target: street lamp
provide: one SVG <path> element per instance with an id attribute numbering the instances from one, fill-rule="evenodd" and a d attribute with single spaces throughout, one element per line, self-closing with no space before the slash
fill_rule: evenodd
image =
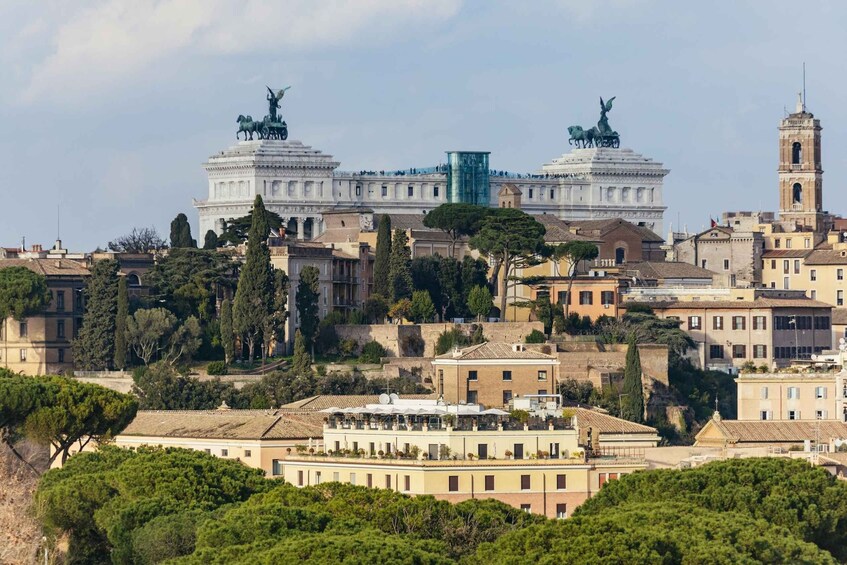
<path id="1" fill-rule="evenodd" d="M 629 393 L 623 393 L 618 395 L 619 399 L 619 417 L 623 418 L 622 399 L 622 397 L 627 396 L 629 396 Z"/>
<path id="2" fill-rule="evenodd" d="M 788 324 L 794 327 L 795 347 L 795 360 L 800 358 L 799 357 L 798 331 L 797 328 L 796 315 L 791 315 Z"/>

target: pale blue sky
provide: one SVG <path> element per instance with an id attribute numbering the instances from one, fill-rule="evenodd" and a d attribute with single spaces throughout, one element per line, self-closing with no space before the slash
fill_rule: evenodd
<path id="1" fill-rule="evenodd" d="M 21 238 L 50 245 L 56 234 L 56 203 L 62 204 L 62 236 L 68 248 L 86 251 L 138 226 L 154 226 L 166 237 L 171 218 L 184 211 L 197 229 L 191 197 L 205 198 L 206 184 L 201 162 L 233 142 L 238 113 L 263 114 L 265 86 L 293 85 L 282 103 L 291 136 L 337 157 L 343 170 L 425 166 L 440 162 L 446 149 L 490 150 L 493 168 L 528 172 L 568 150 L 567 125 L 596 123 L 599 97 L 618 96 L 609 120 L 626 146 L 662 162 L 672 171 L 665 181 L 666 226 L 679 218 L 691 229 L 699 229 L 722 210 L 773 209 L 777 206 L 777 126 L 785 107 L 793 109 L 801 82 L 801 63 L 807 62 L 808 107 L 823 123 L 824 207 L 835 213 L 847 213 L 847 193 L 841 188 L 847 175 L 847 110 L 844 105 L 847 4 L 836 2 L 523 1 L 519 2 L 436 0 L 405 2 L 393 0 L 259 2 L 231 0 L 36 2 L 6 0 L 0 4 L 0 224 L 0 245 L 16 245 Z"/>

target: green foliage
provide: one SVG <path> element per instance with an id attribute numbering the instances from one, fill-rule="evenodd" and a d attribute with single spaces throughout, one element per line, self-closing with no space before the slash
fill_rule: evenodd
<path id="1" fill-rule="evenodd" d="M 226 375 L 228 372 L 228 367 L 224 361 L 213 361 L 208 364 L 206 368 L 207 374 L 214 376 Z"/>
<path id="2" fill-rule="evenodd" d="M 412 294 L 413 285 L 410 268 L 411 262 L 411 252 L 408 242 L 408 238 L 404 230 L 396 229 L 392 238 L 391 254 L 389 258 L 389 272 L 388 276 L 390 297 L 393 302 L 410 298 Z"/>
<path id="3" fill-rule="evenodd" d="M 166 242 L 162 239 L 154 228 L 133 228 L 130 233 L 119 237 L 112 241 L 108 242 L 107 246 L 109 250 L 114 252 L 132 254 L 155 253 L 167 248 Z"/>
<path id="4" fill-rule="evenodd" d="M 179 213 L 170 224 L 170 246 L 172 249 L 177 248 L 197 248 L 196 242 L 191 235 L 191 229 L 187 217 L 184 213 Z"/>
<path id="5" fill-rule="evenodd" d="M 219 240 L 216 231 L 209 229 L 206 233 L 204 237 L 204 241 L 203 250 L 216 250 L 219 244 Z"/>
<path id="6" fill-rule="evenodd" d="M 564 314 L 564 305 L 560 303 L 554 306 L 553 307 L 553 329 L 556 334 L 559 335 L 563 334 L 565 331 L 567 326 L 566 321 Z"/>
<path id="7" fill-rule="evenodd" d="M 723 513 L 735 513 L 748 516 L 788 530 L 794 535 L 829 551 L 837 558 L 843 560 L 847 554 L 847 486 L 821 468 L 808 465 L 807 461 L 778 458 L 750 458 L 721 461 L 686 470 L 661 470 L 635 473 L 609 483 L 577 510 L 577 515 L 602 515 L 614 508 L 637 503 L 657 501 L 684 503 L 689 509 L 696 507 Z"/>
<path id="8" fill-rule="evenodd" d="M 22 320 L 32 315 L 43 311 L 51 300 L 51 295 L 47 287 L 46 277 L 24 267 L 10 267 L 0 268 L 0 319 L 5 323 L 6 318 L 11 317 L 17 320 Z"/>
<path id="9" fill-rule="evenodd" d="M 144 281 L 151 286 L 151 297 L 144 299 L 146 307 L 165 307 L 182 320 L 194 314 L 204 325 L 215 317 L 216 300 L 219 292 L 224 290 L 227 296 L 235 289 L 237 282 L 237 265 L 226 254 L 215 251 L 189 248 L 171 249 L 167 256 L 160 258 L 155 265 L 144 277 Z"/>
<path id="10" fill-rule="evenodd" d="M 387 300 L 391 297 L 390 282 L 389 274 L 390 270 L 390 260 L 392 244 L 391 237 L 391 221 L 388 215 L 383 214 L 379 220 L 375 254 L 375 260 L 373 270 L 373 294 L 381 296 Z"/>
<path id="11" fill-rule="evenodd" d="M 310 376 L 312 373 L 311 367 L 312 361 L 306 349 L 304 337 L 300 330 L 295 331 L 294 350 L 291 366 L 291 372 L 295 375 L 301 377 L 306 376 Z"/>
<path id="12" fill-rule="evenodd" d="M 290 282 L 286 273 L 283 270 L 273 269 L 273 293 L 271 306 L 271 310 L 265 320 L 265 325 L 263 329 L 263 358 L 269 348 L 272 341 L 279 343 L 285 341 L 285 324 L 288 317 L 287 307 Z"/>
<path id="13" fill-rule="evenodd" d="M 385 322 L 384 321 L 389 309 L 388 303 L 383 296 L 376 294 L 369 297 L 365 302 L 363 306 L 363 313 L 368 323 L 373 324 Z"/>
<path id="14" fill-rule="evenodd" d="M 233 305 L 233 324 L 235 332 L 243 338 L 248 348 L 248 362 L 252 362 L 256 346 L 262 344 L 261 337 L 266 328 L 268 316 L 272 314 L 274 298 L 275 280 L 270 260 L 270 254 L 267 244 L 269 227 L 261 195 L 256 195 L 252 212 L 252 221 L 247 243 L 246 259 L 240 275 Z M 266 353 L 263 348 L 262 355 L 263 360 Z"/>
<path id="15" fill-rule="evenodd" d="M 834 564 L 832 557 L 824 551 L 791 535 L 786 529 L 738 514 L 713 512 L 683 503 L 650 502 L 609 509 L 602 514 L 580 515 L 569 520 L 550 521 L 508 533 L 494 543 L 482 545 L 474 556 L 474 562 L 511 564 L 534 563 L 549 565 L 563 563 L 717 563 L 721 564 L 750 563 L 809 563 Z"/>
<path id="16" fill-rule="evenodd" d="M 558 387 L 558 393 L 562 395 L 563 399 L 566 403 L 597 405 L 593 397 L 595 391 L 591 382 L 572 379 L 564 379 L 559 382 Z"/>
<path id="17" fill-rule="evenodd" d="M 359 359 L 363 363 L 369 363 L 376 364 L 381 362 L 381 358 L 386 356 L 386 350 L 378 341 L 371 341 L 363 346 Z"/>
<path id="18" fill-rule="evenodd" d="M 511 410 L 509 415 L 511 419 L 516 421 L 522 424 L 528 423 L 530 415 L 528 411 L 517 409 L 519 410 Z"/>
<path id="19" fill-rule="evenodd" d="M 95 263 L 90 269 L 91 275 L 84 290 L 85 308 L 82 327 L 73 343 L 73 354 L 75 366 L 83 370 L 104 370 L 109 368 L 114 360 L 116 316 L 118 304 L 118 262 L 114 260 L 102 260 Z"/>
<path id="20" fill-rule="evenodd" d="M 482 220 L 489 212 L 489 208 L 465 203 L 445 203 L 428 212 L 424 218 L 423 222 L 426 227 L 442 230 L 450 236 L 451 242 L 451 256 L 455 255 L 454 247 L 457 240 L 463 236 L 471 237 L 479 231 Z"/>
<path id="21" fill-rule="evenodd" d="M 440 355 L 445 353 L 456 347 L 460 348 L 485 342 L 486 341 L 482 331 L 482 325 L 472 324 L 470 335 L 466 335 L 458 325 L 439 334 L 436 342 L 435 351 L 436 355 Z"/>
<path id="22" fill-rule="evenodd" d="M 525 343 L 532 344 L 543 343 L 546 341 L 546 337 L 544 333 L 534 328 L 525 338 Z"/>
<path id="23" fill-rule="evenodd" d="M 300 330 L 308 346 L 312 346 L 319 327 L 319 270 L 313 266 L 306 266 L 301 270 L 296 297 L 296 306 L 298 313 Z"/>
<path id="24" fill-rule="evenodd" d="M 669 363 L 673 365 L 679 363 L 689 349 L 695 345 L 689 335 L 679 328 L 680 321 L 675 319 L 659 318 L 649 313 L 633 312 L 629 310 L 619 321 L 613 318 L 598 319 L 597 330 L 599 339 L 605 343 L 615 344 L 626 343 L 633 334 L 638 343 L 654 343 L 667 345 L 669 350 Z"/>
<path id="25" fill-rule="evenodd" d="M 494 281 L 500 275 L 500 311 L 501 321 L 505 321 L 506 302 L 509 286 L 519 284 L 513 278 L 519 269 L 539 264 L 544 256 L 549 254 L 543 239 L 546 230 L 544 226 L 527 214 L 517 209 L 509 208 L 494 209 L 482 220 L 479 231 L 470 241 L 470 246 L 491 259 L 494 264 Z"/>
<path id="26" fill-rule="evenodd" d="M 411 300 L 404 298 L 399 300 L 394 304 L 391 307 L 388 312 L 388 316 L 393 320 L 399 323 L 410 316 L 411 310 Z"/>
<path id="27" fill-rule="evenodd" d="M 126 277 L 120 277 L 118 284 L 118 290 L 117 305 L 115 325 L 115 342 L 114 367 L 119 370 L 123 370 L 127 365 L 127 357 L 128 347 L 126 331 L 127 329 L 127 320 L 129 309 L 129 302 Z"/>
<path id="28" fill-rule="evenodd" d="M 224 221 L 224 227 L 221 234 L 218 238 L 218 246 L 237 246 L 249 240 L 249 231 L 252 225 L 254 216 L 254 209 L 252 209 L 248 215 L 238 218 Z M 263 215 L 263 227 L 267 227 L 268 232 L 272 229 L 278 231 L 282 237 L 285 232 L 281 217 L 276 213 L 266 209 L 262 204 L 261 212 Z"/>
<path id="29" fill-rule="evenodd" d="M 474 286 L 470 291 L 468 297 L 468 307 L 471 313 L 477 316 L 478 321 L 489 313 L 493 305 L 493 298 L 487 286 Z"/>
<path id="30" fill-rule="evenodd" d="M 218 379 L 205 381 L 201 381 L 195 378 L 178 375 L 170 365 L 163 363 L 156 363 L 138 372 L 133 391 L 139 398 L 140 408 L 146 410 L 203 410 L 216 409 L 224 400 L 232 406 L 236 405 L 237 392 L 232 384 L 220 382 Z"/>
<path id="31" fill-rule="evenodd" d="M 201 329 L 198 321 L 194 316 L 190 316 L 184 323 L 178 324 L 176 317 L 168 311 L 162 308 L 140 309 L 126 319 L 126 336 L 128 343 L 145 365 L 149 365 L 155 355 L 160 360 L 175 365 L 189 362 L 201 345 Z"/>
<path id="32" fill-rule="evenodd" d="M 550 334 L 552 330 L 554 313 L 552 305 L 550 301 L 549 294 L 543 293 L 538 296 L 534 303 L 534 311 L 537 319 L 544 324 L 544 334 Z"/>
<path id="33" fill-rule="evenodd" d="M 621 417 L 635 422 L 643 422 L 644 414 L 644 402 L 642 378 L 642 371 L 639 352 L 634 334 L 628 341 L 627 353 L 626 356 L 621 404 L 622 406 L 622 412 Z"/>
<path id="34" fill-rule="evenodd" d="M 432 321 L 435 316 L 435 308 L 428 292 L 424 290 L 417 290 L 413 292 L 411 302 L 409 315 L 414 323 L 423 323 Z"/>
<path id="35" fill-rule="evenodd" d="M 224 351 L 226 364 L 232 362 L 235 356 L 235 336 L 233 328 L 232 311 L 232 302 L 228 299 L 224 299 L 221 305 L 220 326 L 219 324 L 220 340 Z"/>
<path id="36" fill-rule="evenodd" d="M 569 278 L 567 291 L 568 296 L 572 296 L 572 291 L 573 283 L 579 272 L 579 265 L 581 262 L 593 260 L 599 255 L 599 250 L 597 246 L 591 242 L 581 241 L 572 241 L 557 245 L 552 252 L 552 259 L 557 263 L 563 259 L 567 259 L 569 265 L 568 278 Z M 564 317 L 567 318 L 569 314 L 569 300 L 564 305 Z"/>

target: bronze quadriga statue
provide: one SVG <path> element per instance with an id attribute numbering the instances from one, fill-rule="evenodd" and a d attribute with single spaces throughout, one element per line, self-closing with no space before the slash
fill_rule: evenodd
<path id="1" fill-rule="evenodd" d="M 237 122 L 239 125 L 236 135 L 238 140 L 242 131 L 245 135 L 245 140 L 249 139 L 252 140 L 255 133 L 258 139 L 272 139 L 285 140 L 288 136 L 287 123 L 277 115 L 277 111 L 280 107 L 280 101 L 290 86 L 275 92 L 267 86 L 268 92 L 267 98 L 269 105 L 269 114 L 265 116 L 262 121 L 254 121 L 250 115 L 238 115 Z"/>
<path id="2" fill-rule="evenodd" d="M 581 148 L 592 147 L 607 147 L 618 148 L 620 144 L 619 134 L 609 126 L 607 114 L 612 108 L 612 104 L 615 97 L 613 97 L 606 102 L 600 97 L 601 116 L 597 126 L 586 130 L 577 125 L 568 127 L 568 131 L 570 135 L 569 143 Z"/>

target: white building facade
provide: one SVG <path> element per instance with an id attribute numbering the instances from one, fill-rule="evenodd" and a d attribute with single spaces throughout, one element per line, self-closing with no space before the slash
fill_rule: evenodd
<path id="1" fill-rule="evenodd" d="M 266 207 L 282 216 L 288 230 L 300 239 L 310 239 L 323 232 L 322 212 L 329 210 L 362 206 L 373 209 L 374 214 L 423 214 L 446 202 L 467 202 L 497 206 L 497 193 L 506 182 L 517 185 L 522 193 L 522 209 L 531 214 L 550 214 L 566 220 L 621 218 L 659 233 L 663 231 L 663 179 L 669 172 L 662 164 L 625 148 L 597 148 L 575 149 L 543 165 L 537 173 L 515 174 L 488 168 L 488 152 L 448 152 L 448 163 L 425 169 L 347 172 L 338 169 L 340 163 L 331 156 L 298 141 L 257 140 L 239 142 L 210 158 L 204 165 L 208 175 L 208 197 L 193 203 L 199 214 L 199 232 L 201 236 L 211 229 L 220 234 L 225 220 L 247 215 L 257 194 L 262 195 Z M 473 185 L 466 189 L 462 183 Z"/>

